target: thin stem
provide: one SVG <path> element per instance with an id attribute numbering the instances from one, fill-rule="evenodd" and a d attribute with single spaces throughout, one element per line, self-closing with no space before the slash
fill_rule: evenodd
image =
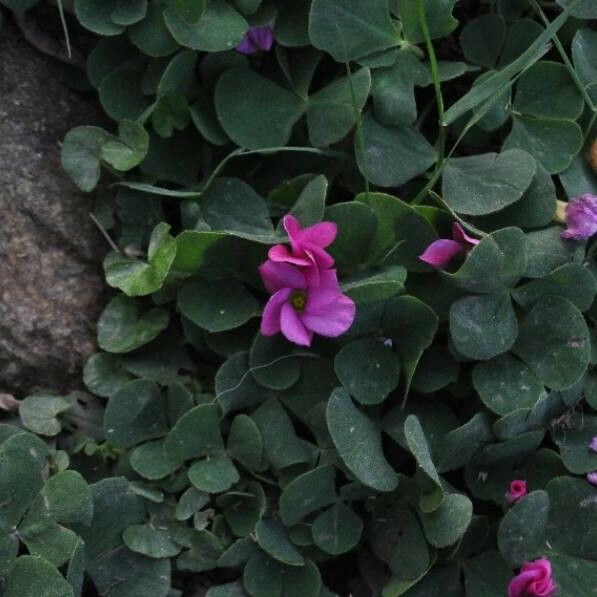
<path id="1" fill-rule="evenodd" d="M 89 215 L 91 219 L 97 227 L 106 240 L 110 246 L 115 252 L 120 253 L 120 249 L 112 239 L 105 229 L 93 213 L 89 212 Z"/>
<path id="2" fill-rule="evenodd" d="M 428 53 L 433 83 L 435 92 L 438 115 L 439 132 L 437 142 L 438 159 L 436 163 L 435 169 L 430 180 L 432 186 L 426 185 L 424 191 L 419 193 L 412 202 L 412 204 L 417 204 L 421 202 L 429 190 L 437 180 L 442 171 L 445 158 L 446 134 L 446 129 L 443 125 L 445 110 L 441 87 L 441 83 L 437 59 L 432 42 L 426 18 L 424 0 L 417 0 L 418 17 L 420 26 L 424 37 Z"/>
<path id="3" fill-rule="evenodd" d="M 595 112 L 597 108 L 594 104 L 585 87 L 580 80 L 573 65 L 570 60 L 556 33 L 552 37 L 556 47 L 562 58 L 568 71 L 590 109 Z M 539 16 L 546 26 L 550 26 L 550 22 L 539 5 L 536 0 L 529 0 L 534 10 Z"/>
<path id="4" fill-rule="evenodd" d="M 67 53 L 68 58 L 72 60 L 72 56 L 69 33 L 66 21 L 64 11 L 62 0 L 57 0 L 57 5 L 59 13 L 61 24 L 64 34 L 65 38 L 65 42 Z"/>

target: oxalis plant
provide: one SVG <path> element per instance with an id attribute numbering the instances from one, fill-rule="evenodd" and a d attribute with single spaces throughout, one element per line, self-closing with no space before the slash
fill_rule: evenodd
<path id="1" fill-rule="evenodd" d="M 95 193 L 94 218 L 112 246 L 104 261 L 106 281 L 115 291 L 98 321 L 98 351 L 84 367 L 85 393 L 32 395 L 20 403 L 20 419 L 0 426 L 0 572 L 4 596 L 219 597 L 439 596 L 444 597 L 588 597 L 597 587 L 597 449 L 596 303 L 597 159 L 597 3 L 593 0 L 79 0 L 61 9 L 70 31 L 85 29 L 94 42 L 86 60 L 86 74 L 113 125 L 76 127 L 62 141 L 62 164 L 80 190 Z M 11 10 L 29 9 L 36 1 L 2 0 Z"/>

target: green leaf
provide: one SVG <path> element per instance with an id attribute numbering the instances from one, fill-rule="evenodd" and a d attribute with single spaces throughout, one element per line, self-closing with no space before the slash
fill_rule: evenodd
<path id="1" fill-rule="evenodd" d="M 518 334 L 518 323 L 509 296 L 506 294 L 463 297 L 453 304 L 450 310 L 450 335 L 458 352 L 465 357 L 481 360 L 487 360 L 507 351 L 513 346 Z"/>
<path id="2" fill-rule="evenodd" d="M 549 495 L 550 509 L 547 530 L 547 539 L 554 552 L 591 560 L 595 560 L 597 556 L 597 508 L 595 500 L 595 489 L 584 480 L 563 476 L 551 480 L 547 486 L 546 490 Z M 571 515 L 571 513 L 579 513 L 579 515 Z"/>
<path id="3" fill-rule="evenodd" d="M 583 140 L 582 132 L 578 124 L 570 120 L 539 118 L 523 116 L 515 116 L 512 130 L 502 148 L 506 150 L 520 149 L 529 153 L 552 174 L 556 174 L 565 170 L 569 167 L 573 159 L 581 149 Z"/>
<path id="4" fill-rule="evenodd" d="M 121 289 L 127 296 L 142 296 L 153 293 L 161 288 L 173 262 L 176 254 L 176 240 L 169 234 L 170 226 L 163 222 L 155 227 L 151 235 L 148 251 L 148 262 L 129 258 L 119 253 L 113 252 L 108 254 L 104 260 L 104 268 L 106 275 L 106 280 L 110 286 Z"/>
<path id="5" fill-rule="evenodd" d="M 539 379 L 552 389 L 559 390 L 565 389 L 575 384 L 586 370 L 590 356 L 590 343 L 588 330 L 582 315 L 572 303 L 562 297 L 548 296 L 539 299 L 520 327 L 520 333 L 513 352 L 527 364 Z"/>
<path id="6" fill-rule="evenodd" d="M 220 178 L 213 183 L 207 191 L 203 194 L 201 204 L 203 217 L 212 230 L 227 232 L 237 237 L 268 244 L 284 241 L 284 237 L 275 234 L 266 204 L 262 198 L 250 187 L 241 180 L 233 178 Z"/>
<path id="7" fill-rule="evenodd" d="M 431 558 L 428 545 L 423 534 L 420 524 L 412 510 L 403 502 L 397 500 L 394 495 L 387 498 L 376 499 L 374 503 L 373 515 L 367 529 L 369 542 L 374 553 L 379 559 L 387 563 L 394 575 L 401 580 L 416 580 L 430 568 Z"/>
<path id="8" fill-rule="evenodd" d="M 397 45 L 399 39 L 391 19 L 386 0 L 371 0 L 366 4 L 357 0 L 313 0 L 311 7 L 309 23 L 309 36 L 312 44 L 316 47 L 329 53 L 338 62 L 347 62 L 355 60 L 371 53 Z"/>
<path id="9" fill-rule="evenodd" d="M 90 192 L 95 188 L 100 178 L 100 158 L 103 145 L 111 136 L 101 128 L 92 126 L 81 126 L 72 129 L 67 133 L 62 144 L 61 153 L 61 165 L 79 189 L 85 192 Z"/>
<path id="10" fill-rule="evenodd" d="M 508 354 L 504 354 L 494 359 L 476 365 L 473 370 L 472 380 L 475 389 L 483 402 L 489 409 L 498 414 L 505 415 L 522 408 L 533 408 L 545 391 L 543 385 L 525 364 Z"/>
<path id="11" fill-rule="evenodd" d="M 286 529 L 283 524 L 273 519 L 262 519 L 257 525 L 255 530 L 257 542 L 263 550 L 276 560 L 291 566 L 304 566 L 305 560 L 296 547 L 291 543 Z"/>
<path id="12" fill-rule="evenodd" d="M 593 86 L 597 78 L 597 32 L 588 28 L 578 30 L 572 42 L 572 56 L 575 69 L 577 75 L 594 103 L 597 102 L 597 87 Z"/>
<path id="13" fill-rule="evenodd" d="M 168 430 L 165 418 L 164 405 L 158 386 L 149 380 L 138 379 L 127 383 L 110 398 L 104 416 L 104 430 L 107 438 L 116 447 L 128 448 L 147 440 L 155 439 L 166 434 Z"/>
<path id="14" fill-rule="evenodd" d="M 338 234 L 334 242 L 328 250 L 335 260 L 340 271 L 354 271 L 361 264 L 369 263 L 371 244 L 375 236 L 378 222 L 376 215 L 372 209 L 362 203 L 353 201 L 344 203 L 337 203 L 327 208 L 324 216 L 327 221 L 331 221 L 337 223 Z"/>
<path id="15" fill-rule="evenodd" d="M 356 113 L 361 111 L 368 97 L 371 84 L 371 75 L 368 69 L 364 68 L 351 75 L 351 80 L 347 77 L 337 80 L 309 97 L 307 108 L 307 125 L 311 144 L 316 147 L 325 147 L 339 141 L 346 136 L 355 124 Z"/>
<path id="16" fill-rule="evenodd" d="M 111 353 L 125 353 L 136 349 L 146 344 L 158 336 L 168 325 L 170 317 L 166 310 L 158 308 L 153 308 L 139 316 L 138 309 L 138 304 L 136 300 L 123 295 L 117 295 L 107 305 L 100 316 L 98 323 L 98 345 L 104 350 Z"/>
<path id="17" fill-rule="evenodd" d="M 583 474 L 597 470 L 597 454 L 589 448 L 593 437 L 597 436 L 597 417 L 575 413 L 567 419 L 565 428 L 552 427 L 552 436 L 559 449 L 562 460 L 567 469 L 574 474 Z"/>
<path id="18" fill-rule="evenodd" d="M 539 118 L 576 120 L 581 114 L 583 109 L 583 99 L 564 64 L 548 61 L 540 61 L 524 72 L 518 82 L 513 106 L 514 110 L 525 115 Z"/>
<path id="19" fill-rule="evenodd" d="M 128 120 L 122 120 L 119 124 L 119 139 L 114 138 L 106 140 L 102 145 L 101 150 L 101 159 L 108 163 L 117 170 L 122 171 L 127 171 L 140 164 L 148 152 L 149 144 L 149 135 L 140 123 Z"/>
<path id="20" fill-rule="evenodd" d="M 363 144 L 362 149 L 358 136 L 355 137 L 355 149 L 358 167 L 363 176 L 375 184 L 382 187 L 391 187 L 400 186 L 423 173 L 433 165 L 437 159 L 436 151 L 429 143 L 422 134 L 412 127 L 393 127 L 385 126 L 376 121 L 372 114 L 368 113 L 364 117 L 362 126 Z"/>
<path id="21" fill-rule="evenodd" d="M 101 104 L 107 114 L 114 120 L 121 120 L 125 119 L 136 120 L 140 117 L 150 104 L 150 100 L 142 91 L 143 71 L 132 67 L 124 67 L 113 71 L 102 79 L 99 90 Z"/>
<path id="22" fill-rule="evenodd" d="M 231 460 L 226 455 L 221 455 L 208 458 L 194 463 L 188 470 L 188 477 L 192 484 L 198 489 L 207 493 L 220 493 L 227 490 L 240 479 L 238 472 Z"/>
<path id="23" fill-rule="evenodd" d="M 441 484 L 435 465 L 432 459 L 429 446 L 423 429 L 417 416 L 415 415 L 409 415 L 406 419 L 404 425 L 404 433 L 407 447 L 414 457 L 424 476 L 421 488 L 422 492 L 419 498 L 419 505 L 422 511 L 427 512 L 433 512 L 440 506 L 444 498 L 443 490 Z"/>
<path id="24" fill-rule="evenodd" d="M 108 398 L 128 382 L 132 380 L 133 376 L 125 370 L 118 357 L 104 352 L 92 355 L 87 362 L 84 368 L 83 375 L 83 381 L 88 390 L 95 395 Z"/>
<path id="25" fill-rule="evenodd" d="M 133 24 L 144 18 L 147 10 L 148 2 L 147 0 L 128 0 L 124 2 L 122 0 L 118 0 L 111 13 L 110 18 L 113 23 L 123 26 L 128 26 Z"/>
<path id="26" fill-rule="evenodd" d="M 355 407 L 347 392 L 342 388 L 337 388 L 331 394 L 327 408 L 327 420 L 328 428 L 339 456 L 350 471 L 360 482 L 379 491 L 393 491 L 398 483 L 398 477 L 385 458 L 381 444 L 381 436 L 379 427 L 365 414 Z"/>
<path id="27" fill-rule="evenodd" d="M 196 23 L 201 17 L 205 9 L 207 2 L 206 0 L 174 0 L 170 3 L 175 9 L 179 17 L 185 22 L 191 24 Z"/>
<path id="28" fill-rule="evenodd" d="M 295 525 L 312 512 L 336 502 L 335 474 L 334 469 L 331 465 L 324 465 L 295 477 L 283 490 L 279 499 L 279 507 L 282 520 L 286 526 L 290 527 Z"/>
<path id="29" fill-rule="evenodd" d="M 125 26 L 116 23 L 112 18 L 113 11 L 117 10 L 119 4 L 118 0 L 109 0 L 99 3 L 92 0 L 75 0 L 74 7 L 76 16 L 78 20 L 84 27 L 97 34 L 107 36 L 117 35 L 121 33 L 125 30 Z"/>
<path id="30" fill-rule="evenodd" d="M 523 308 L 528 309 L 541 298 L 548 295 L 556 295 L 567 299 L 571 302 L 581 311 L 585 311 L 591 306 L 597 292 L 597 284 L 593 275 L 587 268 L 575 263 L 563 265 L 542 278 L 527 283 L 513 290 L 512 296 Z"/>
<path id="31" fill-rule="evenodd" d="M 404 283 L 406 279 L 407 272 L 402 266 L 390 266 L 379 271 L 375 271 L 371 274 L 357 274 L 343 281 L 341 288 L 343 292 L 353 299 L 358 305 L 362 305 L 384 301 L 404 291 Z"/>
<path id="32" fill-rule="evenodd" d="M 270 389 L 279 390 L 287 389 L 296 383 L 300 377 L 301 369 L 298 359 L 286 358 L 292 355 L 293 347 L 282 335 L 276 335 L 270 337 L 256 334 L 249 356 L 249 363 L 254 377 L 260 384 Z"/>
<path id="33" fill-rule="evenodd" d="M 417 107 L 414 89 L 415 85 L 426 85 L 428 81 L 428 73 L 423 64 L 411 51 L 403 50 L 398 53 L 397 61 L 388 68 L 375 69 L 373 73 L 373 84 L 372 93 L 374 104 L 374 113 L 377 121 L 384 125 L 406 126 L 411 125 L 415 122 L 417 115 Z"/>
<path id="34" fill-rule="evenodd" d="M 276 40 L 281 44 L 286 47 L 306 46 L 310 44 L 308 32 L 309 18 L 309 13 L 311 5 L 311 0 L 295 0 L 290 3 L 283 1 L 277 3 L 277 13 L 274 25 L 274 35 Z"/>
<path id="35" fill-rule="evenodd" d="M 201 16 L 197 22 L 188 23 L 181 16 L 178 10 L 173 6 L 168 7 L 164 13 L 165 23 L 173 37 L 178 43 L 194 50 L 209 52 L 216 52 L 230 50 L 240 43 L 248 27 L 246 20 L 223 0 L 210 0 Z"/>
<path id="36" fill-rule="evenodd" d="M 70 585 L 53 565 L 41 558 L 25 555 L 18 558 L 10 568 L 3 594 L 7 597 L 45 596 L 52 597 L 75 597 L 73 590 Z"/>
<path id="37" fill-rule="evenodd" d="M 377 214 L 378 220 L 377 233 L 371 251 L 375 256 L 375 261 L 390 258 L 392 263 L 396 263 L 404 266 L 410 271 L 427 271 L 427 266 L 418 259 L 428 245 L 437 239 L 437 234 L 431 223 L 420 213 L 414 209 L 408 204 L 391 195 L 370 192 L 357 195 L 355 201 L 365 203 Z"/>
<path id="38" fill-rule="evenodd" d="M 386 346 L 377 337 L 358 340 L 346 345 L 337 353 L 334 362 L 335 370 L 339 380 L 350 394 L 359 402 L 363 404 L 376 404 L 384 401 L 397 386 L 399 380 L 400 364 L 392 349 Z"/>
<path id="39" fill-rule="evenodd" d="M 419 514 L 425 535 L 430 544 L 438 548 L 446 547 L 453 544 L 463 536 L 470 524 L 472 517 L 473 509 L 473 505 L 469 498 L 464 495 L 454 493 L 446 495 L 438 508 L 432 512 Z"/>
<path id="40" fill-rule="evenodd" d="M 291 420 L 284 409 L 276 398 L 271 398 L 265 402 L 251 415 L 253 420 L 257 425 L 263 438 L 265 453 L 272 466 L 277 469 L 282 469 L 295 464 L 308 461 L 309 457 L 306 447 L 296 434 Z"/>
<path id="41" fill-rule="evenodd" d="M 180 289 L 178 297 L 178 306 L 183 315 L 200 327 L 211 332 L 219 332 L 236 328 L 259 314 L 259 304 L 252 294 L 248 291 L 242 283 L 236 280 L 205 280 L 188 282 Z"/>
<path id="42" fill-rule="evenodd" d="M 444 200 L 456 212 L 468 215 L 484 215 L 498 211 L 519 200 L 532 182 L 537 167 L 534 159 L 526 151 L 510 150 L 499 154 L 491 153 L 448 160 L 443 175 L 442 191 Z"/>
<path id="43" fill-rule="evenodd" d="M 225 451 L 220 431 L 220 414 L 218 406 L 214 404 L 202 404 L 190 410 L 179 419 L 166 438 L 164 445 L 164 453 L 172 460 L 181 463 L 192 458 L 219 454 Z"/>
<path id="44" fill-rule="evenodd" d="M 318 568 L 310 560 L 306 560 L 304 566 L 284 566 L 261 551 L 257 551 L 249 560 L 243 572 L 243 584 L 248 593 L 253 597 L 271 597 L 275 595 L 281 597 L 320 597 L 322 585 Z"/>
<path id="45" fill-rule="evenodd" d="M 263 388 L 255 380 L 249 370 L 247 353 L 240 352 L 233 355 L 223 363 L 216 374 L 215 383 L 215 394 L 224 414 L 258 404 L 265 399 Z"/>
<path id="46" fill-rule="evenodd" d="M 527 255 L 525 237 L 520 229 L 511 227 L 499 230 L 482 238 L 480 242 L 468 255 L 464 263 L 457 272 L 453 274 L 444 272 L 440 274 L 459 288 L 476 293 L 501 293 L 507 288 L 513 287 L 526 272 L 527 264 Z"/>
<path id="47" fill-rule="evenodd" d="M 452 15 L 455 0 L 424 0 L 424 7 L 428 29 L 431 39 L 443 37 L 454 31 L 458 25 L 458 22 Z M 405 39 L 411 43 L 416 44 L 425 41 L 425 37 L 422 30 L 417 8 L 416 4 L 408 0 L 397 0 L 397 7 L 403 26 L 403 32 Z"/>
<path id="48" fill-rule="evenodd" d="M 259 430 L 255 423 L 248 415 L 240 414 L 235 417 L 232 421 L 228 438 L 227 447 L 228 454 L 234 459 L 238 460 L 244 466 L 252 471 L 262 470 L 263 454 L 264 456 L 263 439 Z"/>
<path id="49" fill-rule="evenodd" d="M 336 556 L 348 552 L 359 542 L 363 529 L 363 522 L 360 517 L 356 515 L 352 509 L 342 503 L 337 503 L 327 510 L 321 513 L 315 520 L 312 527 L 313 538 L 316 545 L 321 549 L 327 553 Z"/>
<path id="50" fill-rule="evenodd" d="M 164 439 L 147 442 L 135 448 L 130 455 L 130 464 L 134 471 L 142 477 L 151 480 L 157 480 L 165 477 L 176 471 L 180 464 L 180 460 L 171 458 L 164 452 Z"/>
<path id="51" fill-rule="evenodd" d="M 145 18 L 126 30 L 131 42 L 145 54 L 155 58 L 166 56 L 174 52 L 179 46 L 167 28 L 164 19 L 164 12 L 166 7 L 157 2 L 149 2 L 148 9 Z"/>
<path id="52" fill-rule="evenodd" d="M 490 417 L 485 413 L 476 413 L 467 423 L 451 431 L 445 435 L 441 448 L 438 466 L 438 470 L 442 472 L 456 469 L 465 465 L 477 451 L 480 447 L 492 440 L 494 436 L 492 432 Z"/>
<path id="53" fill-rule="evenodd" d="M 128 548 L 137 553 L 156 559 L 174 557 L 183 549 L 170 537 L 168 529 L 155 528 L 149 524 L 129 526 L 123 533 L 123 541 Z"/>
<path id="54" fill-rule="evenodd" d="M 55 436 L 62 430 L 62 426 L 57 416 L 70 409 L 72 405 L 72 401 L 66 398 L 49 394 L 36 394 L 26 397 L 19 405 L 19 415 L 24 426 L 31 431 L 39 435 L 50 436 Z"/>
<path id="55" fill-rule="evenodd" d="M 575 255 L 579 253 L 579 247 L 574 243 L 568 242 L 562 239 L 560 234 L 562 229 L 558 226 L 553 226 L 545 229 L 531 232 L 526 235 L 526 241 L 528 260 L 525 277 L 534 278 L 540 278 L 548 274 L 557 268 L 565 264 L 575 260 Z"/>
<path id="56" fill-rule="evenodd" d="M 488 551 L 477 556 L 473 559 L 467 560 L 464 565 L 466 593 L 467 597 L 503 597 L 507 592 L 508 585 L 512 577 L 512 572 L 511 567 L 506 564 L 498 552 Z"/>
<path id="57" fill-rule="evenodd" d="M 488 69 L 493 69 L 496 65 L 506 37 L 507 28 L 504 20 L 501 16 L 494 14 L 486 14 L 467 22 L 463 28 L 460 37 L 460 43 L 465 59 L 469 62 L 480 65 Z"/>
<path id="58" fill-rule="evenodd" d="M 0 469 L 0 529 L 3 534 L 12 533 L 25 513 L 29 508 L 41 489 L 44 481 L 43 476 L 48 450 L 45 444 L 32 433 L 18 432 L 4 440 L 0 447 L 0 460 L 3 464 Z"/>
<path id="59" fill-rule="evenodd" d="M 166 93 L 158 98 L 152 112 L 152 124 L 156 133 L 162 137 L 169 137 L 173 135 L 174 130 L 183 130 L 188 124 L 190 120 L 189 109 L 187 101 L 185 97 L 179 94 L 171 93 Z"/>
<path id="60" fill-rule="evenodd" d="M 401 296 L 391 299 L 385 306 L 382 321 L 383 329 L 394 341 L 405 371 L 407 380 L 407 392 L 410 385 L 418 363 L 424 351 L 432 342 L 438 327 L 438 319 L 433 310 L 424 303 L 413 296 Z"/>
<path id="61" fill-rule="evenodd" d="M 246 68 L 241 67 L 226 71 L 218 81 L 215 91 L 215 102 L 219 120 L 229 137 L 239 146 L 249 149 L 260 149 L 270 147 L 284 146 L 290 137 L 292 127 L 302 115 L 306 107 L 303 100 L 269 80 Z M 277 106 L 275 112 L 269 108 L 273 105 Z M 243 102 L 238 101 L 239 95 L 243 95 Z"/>
<path id="62" fill-rule="evenodd" d="M 217 506 L 222 509 L 223 514 L 229 527 L 236 536 L 243 537 L 247 537 L 254 532 L 257 524 L 265 512 L 266 506 L 266 496 L 260 484 L 252 481 L 244 492 L 231 492 L 220 496 L 217 500 Z M 254 543 L 251 536 L 251 548 L 256 548 Z M 250 549 L 251 554 L 254 549 Z"/>

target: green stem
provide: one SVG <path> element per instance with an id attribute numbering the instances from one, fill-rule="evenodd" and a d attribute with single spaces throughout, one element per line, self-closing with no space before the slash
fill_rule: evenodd
<path id="1" fill-rule="evenodd" d="M 67 55 L 69 59 L 73 57 L 72 56 L 69 33 L 64 13 L 64 9 L 63 7 L 62 0 L 58 0 L 57 3 L 61 25 L 64 33 L 65 39 L 65 43 L 67 51 Z"/>
<path id="2" fill-rule="evenodd" d="M 585 87 L 578 77 L 577 73 L 558 37 L 555 33 L 552 38 L 557 49 L 561 56 L 566 67 L 584 99 L 584 100 L 592 111 L 595 112 L 597 108 L 588 94 Z M 534 10 L 539 16 L 546 26 L 550 26 L 550 22 L 539 5 L 536 0 L 529 0 Z"/>
<path id="3" fill-rule="evenodd" d="M 428 53 L 433 83 L 435 92 L 438 115 L 439 132 L 437 142 L 438 159 L 436 163 L 435 169 L 430 180 L 431 184 L 427 183 L 423 192 L 419 193 L 412 202 L 412 204 L 417 204 L 421 202 L 429 190 L 437 180 L 442 170 L 445 159 L 446 134 L 446 130 L 442 123 L 444 120 L 445 108 L 441 88 L 441 83 L 437 59 L 432 42 L 426 18 L 424 0 L 417 0 L 417 6 L 419 23 L 424 37 Z"/>

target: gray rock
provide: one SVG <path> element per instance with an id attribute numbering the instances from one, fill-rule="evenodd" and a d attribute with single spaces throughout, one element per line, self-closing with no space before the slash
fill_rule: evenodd
<path id="1" fill-rule="evenodd" d="M 0 33 L 0 392 L 12 392 L 19 398 L 37 388 L 67 391 L 81 386 L 81 368 L 87 358 L 95 349 L 95 323 L 105 297 L 100 264 L 107 247 L 90 218 L 91 198 L 78 192 L 61 168 L 59 143 L 69 129 L 77 125 L 98 122 L 99 117 L 92 97 L 87 98 L 67 87 L 57 76 L 50 59 L 40 54 L 24 41 L 5 23 Z"/>

